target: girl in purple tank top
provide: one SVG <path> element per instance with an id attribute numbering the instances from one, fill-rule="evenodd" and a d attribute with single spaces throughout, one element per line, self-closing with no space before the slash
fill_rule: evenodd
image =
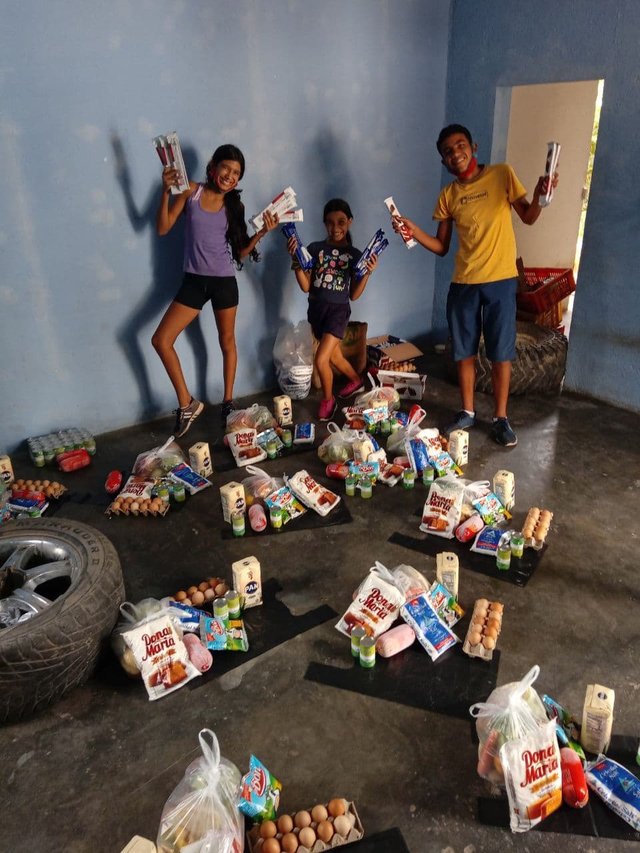
<path id="1" fill-rule="evenodd" d="M 190 395 L 174 345 L 178 336 L 198 315 L 208 300 L 212 303 L 223 360 L 224 395 L 221 414 L 224 422 L 233 405 L 233 391 L 237 362 L 235 323 L 238 301 L 238 293 L 235 270 L 241 268 L 243 259 L 248 256 L 257 261 L 259 257 L 256 247 L 260 239 L 277 226 L 277 218 L 265 213 L 263 228 L 249 238 L 238 185 L 244 174 L 245 164 L 243 153 L 235 145 L 224 145 L 217 148 L 207 166 L 205 184 L 191 183 L 189 188 L 169 202 L 171 187 L 178 184 L 177 170 L 165 167 L 162 175 L 163 191 L 156 218 L 157 231 L 161 236 L 168 233 L 183 212 L 186 218 L 184 262 L 184 276 L 182 285 L 163 317 L 152 338 L 152 344 L 159 355 L 176 392 L 178 401 L 174 434 L 178 437 L 185 434 L 205 406 Z"/>

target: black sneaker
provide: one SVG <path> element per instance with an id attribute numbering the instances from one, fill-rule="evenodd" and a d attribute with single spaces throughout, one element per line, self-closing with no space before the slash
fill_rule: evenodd
<path id="1" fill-rule="evenodd" d="M 192 423 L 202 412 L 204 408 L 204 404 L 192 397 L 190 403 L 186 406 L 175 410 L 176 418 L 176 422 L 173 435 L 177 438 L 183 436 L 189 429 Z"/>
<path id="2" fill-rule="evenodd" d="M 506 447 L 516 446 L 517 442 L 517 438 L 506 417 L 502 417 L 494 420 L 491 427 L 490 434 L 494 441 Z"/>
<path id="3" fill-rule="evenodd" d="M 456 415 L 454 420 L 444 431 L 444 435 L 448 436 L 450 432 L 459 429 L 468 429 L 474 426 L 476 421 L 475 416 L 470 415 L 464 410 L 460 410 Z"/>
<path id="4" fill-rule="evenodd" d="M 223 426 L 226 426 L 227 419 L 230 413 L 236 410 L 236 406 L 233 400 L 229 400 L 223 402 L 221 406 L 220 415 Z"/>

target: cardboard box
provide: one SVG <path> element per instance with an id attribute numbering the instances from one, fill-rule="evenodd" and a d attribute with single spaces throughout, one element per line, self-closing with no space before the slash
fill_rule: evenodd
<path id="1" fill-rule="evenodd" d="M 422 351 L 413 344 L 391 335 L 385 335 L 367 339 L 367 353 L 370 362 L 377 365 L 384 359 L 390 360 L 399 363 L 406 362 L 423 355 Z"/>
<path id="2" fill-rule="evenodd" d="M 374 386 L 394 388 L 402 399 L 419 400 L 423 398 L 427 376 L 423 374 L 408 372 L 381 370 L 374 370 L 370 375 Z"/>

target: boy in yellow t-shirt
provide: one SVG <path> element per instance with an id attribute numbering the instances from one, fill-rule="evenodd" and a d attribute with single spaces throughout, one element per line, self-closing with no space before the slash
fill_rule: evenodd
<path id="1" fill-rule="evenodd" d="M 440 256 L 448 253 L 454 222 L 456 226 L 459 245 L 447 301 L 447 315 L 453 346 L 453 356 L 457 366 L 462 406 L 446 433 L 458 428 L 467 429 L 475 424 L 474 393 L 476 374 L 475 366 L 480 336 L 484 335 L 487 355 L 492 364 L 492 378 L 495 406 L 491 435 L 500 444 L 513 447 L 518 441 L 507 419 L 507 405 L 512 362 L 515 357 L 516 325 L 516 245 L 511 216 L 512 207 L 525 224 L 534 224 L 541 212 L 539 197 L 546 192 L 547 179 L 539 177 L 531 203 L 526 199 L 526 190 L 508 164 L 486 165 L 478 164 L 476 157 L 477 146 L 467 128 L 454 124 L 444 128 L 438 137 L 437 146 L 443 164 L 456 179 L 441 191 L 433 215 L 438 224 L 436 236 L 430 236 L 408 218 L 394 219 L 395 231 L 403 225 L 422 246 Z M 557 175 L 553 176 L 553 186 L 557 186 Z"/>

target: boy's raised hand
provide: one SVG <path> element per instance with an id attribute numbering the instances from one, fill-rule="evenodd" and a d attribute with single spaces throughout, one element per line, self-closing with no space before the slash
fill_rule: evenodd
<path id="1" fill-rule="evenodd" d="M 547 195 L 549 179 L 548 176 L 540 176 L 537 182 L 534 192 L 534 200 L 538 200 L 542 196 Z M 553 189 L 555 190 L 559 181 L 559 176 L 557 172 L 554 172 L 551 181 Z"/>
<path id="2" fill-rule="evenodd" d="M 392 216 L 392 225 L 395 232 L 400 234 L 403 227 L 408 232 L 410 237 L 413 237 L 417 227 L 413 221 L 405 217 L 397 216 Z"/>

